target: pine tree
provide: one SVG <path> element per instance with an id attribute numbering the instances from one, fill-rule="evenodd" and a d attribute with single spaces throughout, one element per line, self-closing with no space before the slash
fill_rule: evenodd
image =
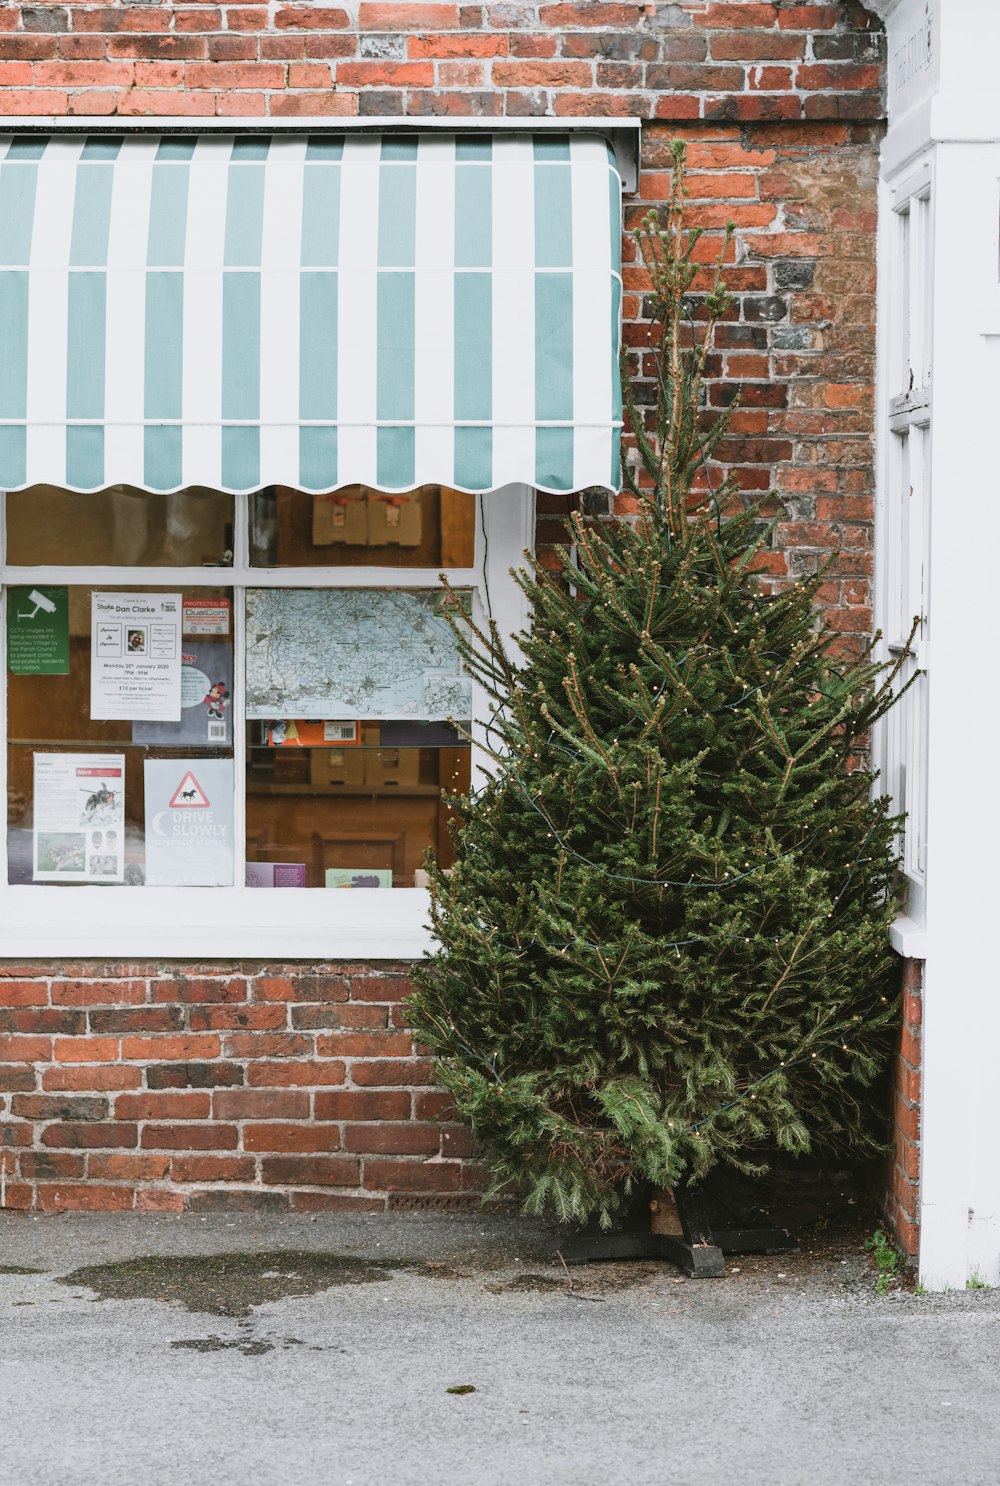
<path id="1" fill-rule="evenodd" d="M 814 607 L 822 574 L 767 593 L 753 573 L 770 528 L 731 481 L 706 494 L 706 476 L 731 414 L 709 418 L 702 406 L 706 357 L 729 303 L 719 268 L 707 294 L 695 292 L 697 233 L 683 228 L 683 150 L 677 146 L 670 208 L 646 218 L 639 235 L 653 284 L 657 401 L 648 428 L 627 375 L 622 380 L 637 456 L 625 478 L 639 505 L 635 521 L 572 519 L 572 544 L 555 573 L 532 560 L 517 578 L 530 604 L 531 624 L 513 653 L 496 630 L 475 628 L 452 595 L 451 618 L 466 664 L 491 696 L 491 779 L 474 797 L 456 800 L 455 865 L 447 874 L 431 864 L 433 926 L 439 947 L 414 973 L 413 1026 L 439 1057 L 439 1074 L 489 1163 L 495 1191 L 512 1182 L 526 1195 L 525 1210 L 575 1221 L 597 1214 L 605 1224 L 634 1184 L 697 1180 L 719 1161 L 757 1172 L 775 1152 L 865 1155 L 879 1147 L 880 1122 L 871 1087 L 887 1064 L 899 1002 L 887 928 L 896 911 L 894 841 L 898 826 L 867 769 L 856 766 L 872 724 L 892 703 L 892 680 L 870 657 L 844 658 Z"/>

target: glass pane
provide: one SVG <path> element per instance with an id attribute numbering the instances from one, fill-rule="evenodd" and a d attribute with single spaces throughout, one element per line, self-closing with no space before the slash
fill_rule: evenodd
<path id="1" fill-rule="evenodd" d="M 470 786 L 470 748 L 457 731 L 444 724 L 291 720 L 275 724 L 249 723 L 247 755 L 247 885 L 256 887 L 379 888 L 424 886 L 424 853 L 430 846 L 445 867 L 453 860 L 448 822 L 451 813 L 441 793 L 466 793 Z"/>
<path id="2" fill-rule="evenodd" d="M 47 586 L 8 589 L 8 855 L 10 882 L 107 882 L 214 885 L 232 881 L 233 757 L 233 652 L 232 589 L 214 588 L 179 595 L 165 588 L 125 589 Z M 48 626 L 44 642 L 32 638 L 30 626 L 43 618 Z"/>
<path id="3" fill-rule="evenodd" d="M 448 861 L 447 809 L 441 792 L 467 791 L 470 781 L 470 749 L 455 724 L 468 722 L 472 707 L 471 683 L 461 670 L 454 638 L 442 612 L 441 590 L 250 589 L 247 594 L 247 882 L 253 886 L 383 887 L 419 885 L 424 853 L 429 846 Z"/>
<path id="4" fill-rule="evenodd" d="M 271 487 L 251 497 L 251 563 L 262 567 L 329 566 L 385 566 L 403 568 L 437 568 L 472 567 L 474 560 L 475 528 L 475 496 L 444 487 L 426 486 L 406 494 L 388 495 L 360 486 L 349 486 L 329 494 L 315 496 L 284 487 Z"/>
<path id="5" fill-rule="evenodd" d="M 228 566 L 232 565 L 234 496 L 197 487 L 171 494 L 151 493 L 120 485 L 92 494 L 80 494 L 41 484 L 6 496 L 7 562 L 18 565 L 167 566 Z"/>

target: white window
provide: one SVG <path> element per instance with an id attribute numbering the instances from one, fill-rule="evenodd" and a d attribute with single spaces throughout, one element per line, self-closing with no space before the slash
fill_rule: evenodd
<path id="1" fill-rule="evenodd" d="M 910 687 L 881 725 L 875 752 L 883 786 L 906 821 L 899 847 L 909 889 L 908 916 L 917 923 L 923 923 L 925 889 L 927 796 L 926 751 L 930 643 L 929 566 L 930 464 L 932 387 L 931 300 L 932 218 L 930 184 L 925 170 L 891 191 L 892 209 L 882 269 L 887 279 L 887 322 L 883 329 L 883 429 L 877 553 L 877 618 L 883 637 L 883 658 L 898 662 L 916 620 L 914 641 L 900 668 L 899 685 Z"/>
<path id="2" fill-rule="evenodd" d="M 523 598 L 509 574 L 533 539 L 533 493 L 516 485 L 481 498 L 434 486 L 398 498 L 354 487 L 320 498 L 277 487 L 244 497 L 197 489 L 164 496 L 118 486 L 91 496 L 40 486 L 2 497 L 3 621 L 7 665 L 1 760 L 8 804 L 0 887 L 0 954 L 9 955 L 409 957 L 428 946 L 423 860 L 427 847 L 448 860 L 446 792 L 476 786 L 470 744 L 447 721 L 461 711 L 481 727 L 482 698 L 470 694 L 440 616 L 443 572 L 482 623 L 490 615 L 508 635 L 524 623 Z M 180 720 L 168 699 L 180 679 Z"/>

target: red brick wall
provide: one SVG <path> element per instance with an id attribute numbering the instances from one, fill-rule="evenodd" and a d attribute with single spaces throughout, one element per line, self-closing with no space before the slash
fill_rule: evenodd
<path id="1" fill-rule="evenodd" d="M 671 120 L 760 121 L 882 118 L 879 25 L 855 0 L 816 0 L 814 4 L 695 1 L 642 4 L 611 0 L 542 4 L 357 3 L 317 5 L 291 0 L 262 5 L 227 3 L 94 4 L 84 0 L 36 0 L 0 8 L 0 81 L 8 114 L 151 115 L 559 115 L 616 113 Z"/>
<path id="2" fill-rule="evenodd" d="M 903 985 L 903 1019 L 898 1050 L 893 1066 L 893 1150 L 886 1163 L 884 1208 L 896 1242 L 909 1258 L 915 1257 L 918 1249 L 919 1229 L 918 1185 L 919 1167 L 921 1068 L 922 961 L 908 960 L 904 962 Z"/>
<path id="3" fill-rule="evenodd" d="M 382 4 L 232 3 L 93 4 L 86 0 L 0 5 L 0 113 L 141 116 L 512 116 L 629 115 L 645 119 L 640 193 L 626 202 L 626 227 L 667 194 L 670 141 L 680 132 L 689 144 L 691 216 L 709 230 L 702 248 L 712 258 L 727 220 L 738 225 L 727 281 L 737 299 L 708 368 L 716 407 L 743 393 L 722 458 L 781 518 L 762 566 L 776 584 L 804 575 L 835 550 L 820 596 L 832 622 L 852 644 L 870 632 L 876 173 L 882 103 L 882 34 L 856 0 L 621 3 Z M 430 1086 L 430 1065 L 413 1050 L 398 1006 L 407 986 L 402 967 L 227 965 L 10 965 L 0 968 L 0 1116 L 6 1205 L 201 1208 L 218 1204 L 381 1208 L 414 1196 L 471 1201 L 482 1183 L 462 1130 L 427 1122 L 442 1098 Z M 636 374 L 647 376 L 647 277 L 625 239 L 625 335 Z M 538 542 L 557 541 L 565 500 L 542 498 Z M 595 516 L 609 511 L 606 497 L 584 497 Z"/>
<path id="4" fill-rule="evenodd" d="M 9 1208 L 61 1209 L 375 1211 L 421 1201 L 444 1207 L 477 1205 L 483 1182 L 464 1128 L 436 1120 L 447 1099 L 431 1086 L 432 1063 L 415 1048 L 400 1003 L 409 990 L 405 967 L 343 964 L 273 965 L 210 962 L 178 970 L 175 964 L 26 964 L 0 969 L 0 1163 L 3 1203 Z"/>

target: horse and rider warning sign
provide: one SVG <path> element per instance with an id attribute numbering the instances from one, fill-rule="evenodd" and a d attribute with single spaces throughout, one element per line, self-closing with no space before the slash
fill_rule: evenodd
<path id="1" fill-rule="evenodd" d="M 211 803 L 195 777 L 192 771 L 187 770 L 169 802 L 169 809 L 183 809 L 187 808 L 206 809 L 211 807 Z"/>

